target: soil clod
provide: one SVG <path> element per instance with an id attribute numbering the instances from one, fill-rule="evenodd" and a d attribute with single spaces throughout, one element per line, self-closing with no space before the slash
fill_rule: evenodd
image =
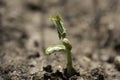
<path id="1" fill-rule="evenodd" d="M 43 70 L 50 73 L 53 72 L 52 67 L 51 65 L 47 65 L 46 67 L 43 67 Z"/>
<path id="2" fill-rule="evenodd" d="M 28 56 L 28 59 L 35 58 L 39 58 L 40 56 L 39 52 L 37 52 L 33 54 Z"/>

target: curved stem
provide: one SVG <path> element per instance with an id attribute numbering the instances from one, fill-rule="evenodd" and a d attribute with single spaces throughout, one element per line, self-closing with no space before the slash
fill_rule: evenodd
<path id="1" fill-rule="evenodd" d="M 72 47 L 69 40 L 66 38 L 65 37 L 62 41 L 64 46 L 65 46 L 66 51 L 67 55 L 67 76 L 70 77 L 73 75 L 73 71 L 72 62 L 72 55 L 71 51 Z"/>

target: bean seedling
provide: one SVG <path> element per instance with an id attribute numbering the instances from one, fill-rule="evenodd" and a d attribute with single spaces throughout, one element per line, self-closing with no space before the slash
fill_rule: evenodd
<path id="1" fill-rule="evenodd" d="M 55 26 L 57 30 L 59 39 L 62 41 L 62 45 L 57 45 L 52 47 L 48 47 L 46 50 L 46 54 L 48 55 L 52 54 L 56 52 L 62 51 L 66 52 L 67 56 L 67 76 L 70 77 L 74 74 L 73 72 L 72 59 L 71 53 L 72 55 L 71 51 L 72 47 L 69 40 L 66 38 L 66 30 L 63 25 L 62 18 L 60 15 L 61 14 L 57 14 L 55 18 L 50 17 L 50 19 L 53 23 Z"/>

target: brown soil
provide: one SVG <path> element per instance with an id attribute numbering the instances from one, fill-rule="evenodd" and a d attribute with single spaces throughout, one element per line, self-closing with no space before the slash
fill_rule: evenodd
<path id="1" fill-rule="evenodd" d="M 120 0 L 0 0 L 0 80 L 120 80 Z M 56 12 L 60 12 L 63 18 L 68 34 L 67 36 L 71 42 L 73 46 L 72 52 L 73 52 L 72 56 L 73 60 L 73 66 L 76 71 L 75 75 L 69 78 L 67 78 L 65 74 L 66 64 L 66 54 L 61 52 L 62 53 L 57 53 L 49 56 L 45 55 L 45 49 L 50 46 L 53 45 L 61 44 L 58 38 L 56 30 L 53 25 L 48 19 L 50 15 L 55 16 Z"/>

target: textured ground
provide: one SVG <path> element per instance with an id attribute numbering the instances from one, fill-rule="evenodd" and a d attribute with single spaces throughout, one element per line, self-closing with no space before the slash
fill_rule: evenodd
<path id="1" fill-rule="evenodd" d="M 68 33 L 67 37 L 69 38 L 73 46 L 72 53 L 73 51 L 73 64 L 75 69 L 79 72 L 80 76 L 73 76 L 70 80 L 81 80 L 120 80 L 120 0 L 0 0 L 0 80 L 65 80 L 55 75 L 56 71 L 63 72 L 66 66 L 66 53 L 57 54 L 49 56 L 46 56 L 44 52 L 45 48 L 52 45 L 60 44 L 57 34 L 56 30 L 53 25 L 48 19 L 50 15 L 55 15 L 59 11 L 63 17 L 64 22 Z M 50 70 L 52 71 L 47 71 L 46 68 Z M 60 75 L 62 73 L 56 73 Z"/>

